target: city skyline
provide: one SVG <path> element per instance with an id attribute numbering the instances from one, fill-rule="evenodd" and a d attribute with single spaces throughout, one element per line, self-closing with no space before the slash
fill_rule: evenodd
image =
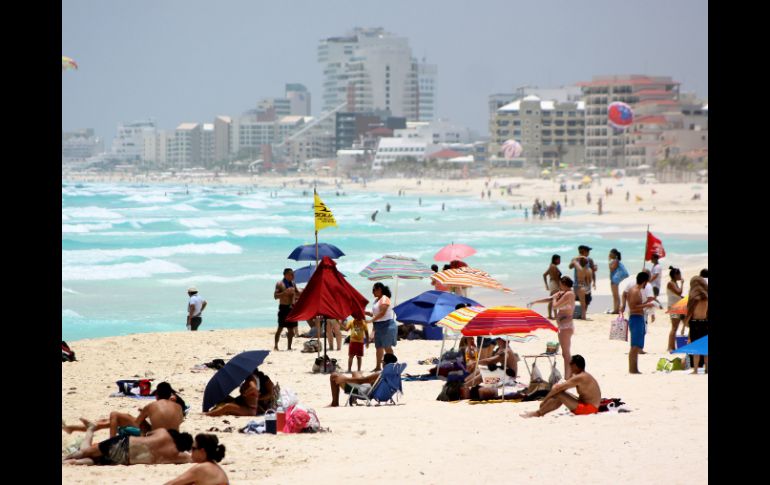
<path id="1" fill-rule="evenodd" d="M 604 0 L 578 4 L 567 2 L 482 2 L 470 8 L 462 2 L 427 1 L 412 5 L 397 0 L 386 6 L 363 5 L 350 1 L 318 2 L 294 1 L 289 7 L 265 3 L 232 1 L 214 5 L 197 2 L 134 2 L 130 5 L 72 0 L 62 4 L 62 53 L 78 60 L 80 70 L 65 72 L 62 78 L 62 131 L 93 128 L 106 141 L 114 137 L 118 122 L 153 117 L 161 128 L 172 128 L 183 122 L 212 122 L 216 115 L 237 115 L 255 107 L 260 98 L 280 96 L 286 83 L 302 83 L 319 102 L 323 77 L 316 50 L 321 39 L 344 34 L 356 27 L 378 27 L 408 39 L 415 58 L 438 66 L 437 118 L 445 118 L 486 135 L 488 124 L 488 96 L 526 85 L 554 87 L 590 80 L 593 75 L 626 74 L 670 75 L 681 84 L 682 90 L 708 98 L 708 5 L 703 1 L 649 2 L 642 7 Z M 313 102 L 312 114 L 318 116 L 322 104 Z"/>

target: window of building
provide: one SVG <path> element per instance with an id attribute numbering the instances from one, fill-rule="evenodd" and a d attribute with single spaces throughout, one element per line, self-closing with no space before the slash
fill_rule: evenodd
<path id="1" fill-rule="evenodd" d="M 520 120 L 514 120 L 513 122 L 513 126 L 520 126 L 521 124 Z"/>
<path id="2" fill-rule="evenodd" d="M 556 116 L 558 117 L 562 117 L 564 114 L 564 112 L 562 111 L 556 111 Z"/>
<path id="3" fill-rule="evenodd" d="M 532 110 L 526 110 L 526 114 L 530 115 L 532 114 Z"/>
<path id="4" fill-rule="evenodd" d="M 543 111 L 542 114 L 542 116 L 546 117 L 550 117 L 551 113 L 550 111 Z"/>

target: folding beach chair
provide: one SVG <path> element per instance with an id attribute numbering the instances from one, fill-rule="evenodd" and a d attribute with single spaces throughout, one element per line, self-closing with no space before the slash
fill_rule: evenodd
<path id="1" fill-rule="evenodd" d="M 346 405 L 357 405 L 359 400 L 365 401 L 366 405 L 370 406 L 374 400 L 378 405 L 384 403 L 396 404 L 394 400 L 396 393 L 403 394 L 401 379 L 401 375 L 406 367 L 406 363 L 386 364 L 373 386 L 359 385 L 353 385 L 349 396 Z"/>

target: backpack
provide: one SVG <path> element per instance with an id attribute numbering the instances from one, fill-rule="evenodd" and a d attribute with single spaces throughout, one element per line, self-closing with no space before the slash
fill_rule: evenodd
<path id="1" fill-rule="evenodd" d="M 76 361 L 75 352 L 71 350 L 67 343 L 63 340 L 61 341 L 62 355 L 62 362 L 69 362 Z"/>
<path id="2" fill-rule="evenodd" d="M 141 379 L 137 380 L 120 380 L 116 382 L 121 393 L 127 395 L 136 395 L 147 396 L 151 395 L 151 383 L 153 379 Z"/>
<path id="3" fill-rule="evenodd" d="M 319 352 L 321 347 L 320 342 L 316 339 L 307 340 L 303 345 L 302 353 L 315 353 Z"/>

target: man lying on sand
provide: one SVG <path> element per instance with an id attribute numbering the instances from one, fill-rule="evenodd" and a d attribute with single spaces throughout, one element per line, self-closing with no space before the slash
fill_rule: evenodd
<path id="1" fill-rule="evenodd" d="M 337 373 L 332 373 L 330 377 L 332 400 L 331 407 L 339 407 L 340 388 L 348 395 L 352 390 L 354 385 L 367 384 L 373 385 L 379 376 L 380 372 L 375 372 L 367 376 L 363 376 L 361 372 L 353 372 L 350 378 Z M 397 363 L 397 359 L 395 355 L 386 353 L 383 358 L 383 365 L 393 364 Z"/>
<path id="2" fill-rule="evenodd" d="M 156 400 L 141 409 L 139 415 L 135 417 L 127 413 L 111 412 L 109 418 L 101 419 L 95 423 L 96 430 L 110 428 L 110 437 L 115 437 L 121 428 L 133 427 L 139 429 L 142 435 L 153 429 L 178 429 L 184 419 L 184 413 L 183 409 L 184 403 L 167 382 L 161 382 L 156 389 Z M 82 425 L 69 426 L 62 423 L 62 429 L 68 433 L 75 431 L 87 431 L 86 427 Z"/>
<path id="3" fill-rule="evenodd" d="M 536 411 L 520 414 L 524 417 L 540 417 L 559 408 L 563 404 L 569 408 L 575 415 L 597 414 L 601 399 L 601 393 L 598 383 L 593 376 L 584 371 L 585 367 L 585 359 L 580 355 L 573 355 L 570 362 L 572 377 L 565 382 L 554 385 L 551 390 L 545 397 Z M 578 393 L 577 397 L 565 391 L 575 386 Z"/>
<path id="4" fill-rule="evenodd" d="M 81 418 L 87 429 L 86 435 L 80 450 L 63 458 L 62 462 L 66 464 L 83 465 L 122 465 L 139 464 L 188 463 L 192 461 L 190 453 L 185 453 L 191 449 L 193 440 L 189 433 L 180 433 L 175 430 L 158 429 L 150 432 L 144 437 L 124 436 L 110 438 L 96 445 L 92 445 L 93 435 L 96 429 L 96 424 Z"/>

